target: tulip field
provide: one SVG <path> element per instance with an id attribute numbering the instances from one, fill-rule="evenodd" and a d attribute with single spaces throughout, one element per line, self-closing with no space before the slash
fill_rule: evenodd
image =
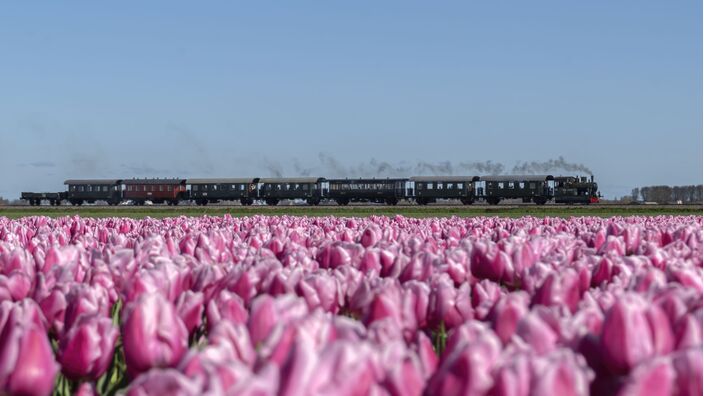
<path id="1" fill-rule="evenodd" d="M 488 395 L 503 396 L 592 395 L 702 395 L 702 216 L 462 218 L 356 217 L 251 216 L 219 216 L 150 218 L 0 217 L 0 394 L 34 395 L 105 394 L 148 395 Z"/>

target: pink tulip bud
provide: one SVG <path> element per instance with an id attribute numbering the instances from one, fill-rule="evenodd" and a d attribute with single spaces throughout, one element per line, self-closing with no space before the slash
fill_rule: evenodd
<path id="1" fill-rule="evenodd" d="M 470 289 L 468 284 L 463 284 L 459 289 L 455 289 L 453 284 L 447 279 L 443 278 L 438 283 L 435 288 L 431 291 L 429 303 L 429 308 L 433 322 L 437 325 L 443 322 L 447 329 L 455 327 L 472 318 L 473 312 L 470 299 Z"/>
<path id="2" fill-rule="evenodd" d="M 153 293 L 140 296 L 138 300 L 129 304 L 126 308 L 123 317 L 122 335 L 125 356 L 128 372 L 133 376 L 148 370 L 153 367 L 174 367 L 182 357 L 187 348 L 188 332 L 183 322 L 178 315 L 174 306 L 160 294 Z"/>
<path id="3" fill-rule="evenodd" d="M 61 290 L 54 289 L 47 297 L 42 300 L 39 305 L 51 328 L 55 334 L 60 334 L 63 332 L 65 312 L 67 305 L 66 299 L 64 294 Z"/>
<path id="4" fill-rule="evenodd" d="M 36 395 L 49 395 L 54 387 L 54 380 L 59 367 L 54 358 L 53 352 L 45 331 L 30 320 L 22 320 L 9 317 L 0 335 L 0 389 L 9 394 Z"/>
<path id="5" fill-rule="evenodd" d="M 492 322 L 492 327 L 498 336 L 505 345 L 515 333 L 519 320 L 525 315 L 528 310 L 528 295 L 522 292 L 515 292 L 500 298 L 489 313 L 488 318 Z"/>
<path id="6" fill-rule="evenodd" d="M 558 336 L 548 324 L 535 312 L 530 312 L 519 321 L 516 328 L 516 334 L 526 342 L 536 354 L 541 355 L 545 354 L 553 350 L 556 346 L 558 340 Z"/>
<path id="7" fill-rule="evenodd" d="M 244 325 L 232 323 L 228 321 L 224 321 L 219 323 L 215 324 L 214 328 L 208 333 L 208 340 L 210 345 L 216 345 L 225 347 L 229 349 L 232 359 L 240 361 L 249 367 L 253 366 L 256 358 L 256 354 L 247 329 Z"/>
<path id="8" fill-rule="evenodd" d="M 208 304 L 206 310 L 206 315 L 208 323 L 208 328 L 211 329 L 216 324 L 221 321 L 231 321 L 232 323 L 239 324 L 246 323 L 248 318 L 248 313 L 244 306 L 243 300 L 236 294 L 227 291 L 227 290 L 223 290 L 218 294 Z"/>
<path id="9" fill-rule="evenodd" d="M 342 296 L 338 291 L 338 286 L 335 278 L 327 275 L 326 273 L 317 273 L 317 274 L 306 276 L 299 282 L 296 288 L 298 292 L 305 300 L 310 310 L 320 307 L 326 312 L 337 313 L 343 303 Z"/>
<path id="10" fill-rule="evenodd" d="M 489 330 L 481 326 L 472 324 L 459 327 L 448 339 L 446 354 L 439 368 L 430 379 L 426 388 L 426 393 L 440 395 L 476 395 L 485 394 L 493 386 L 492 369 L 500 350 L 500 340 Z"/>
<path id="11" fill-rule="evenodd" d="M 654 353 L 652 330 L 645 313 L 648 303 L 634 295 L 625 295 L 616 301 L 606 315 L 602 330 L 601 341 L 606 364 L 614 373 L 625 373 L 640 362 L 650 358 Z"/>
<path id="12" fill-rule="evenodd" d="M 202 320 L 202 315 L 204 308 L 204 295 L 200 292 L 193 292 L 188 290 L 180 295 L 176 303 L 176 308 L 179 316 L 184 323 L 189 333 L 192 334 L 199 325 L 200 327 Z"/>
<path id="13" fill-rule="evenodd" d="M 90 317 L 84 316 L 67 331 L 61 339 L 59 351 L 59 360 L 61 364 L 63 373 L 70 379 L 79 379 L 85 377 L 96 380 L 106 371 L 112 359 L 116 341 L 118 336 L 118 331 L 109 318 L 96 316 Z"/>
<path id="14" fill-rule="evenodd" d="M 109 309 L 108 302 L 108 297 L 104 290 L 96 288 L 83 284 L 75 284 L 66 295 L 66 308 L 64 320 L 64 331 L 68 331 L 74 323 L 78 321 L 81 316 L 91 316 L 95 315 L 108 316 Z"/>
<path id="15" fill-rule="evenodd" d="M 93 384 L 88 382 L 83 382 L 78 388 L 78 389 L 74 395 L 75 396 L 98 396 L 99 394 L 96 390 L 94 385 Z"/>
<path id="16" fill-rule="evenodd" d="M 674 394 L 675 380 L 675 372 L 672 366 L 670 359 L 664 358 L 660 358 L 648 361 L 636 367 L 630 375 L 625 385 L 619 392 L 619 396 L 668 396 Z"/>
<path id="17" fill-rule="evenodd" d="M 672 360 L 676 375 L 676 387 L 678 395 L 693 396 L 701 395 L 703 390 L 703 380 L 702 351 L 700 346 L 679 351 L 672 355 Z"/>
<path id="18" fill-rule="evenodd" d="M 153 369 L 137 377 L 130 384 L 126 394 L 129 396 L 157 396 L 166 395 L 191 396 L 201 395 L 201 388 L 199 383 L 187 377 L 174 369 Z"/>

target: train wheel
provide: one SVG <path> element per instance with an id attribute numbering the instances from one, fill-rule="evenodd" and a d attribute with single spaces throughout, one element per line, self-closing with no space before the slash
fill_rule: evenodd
<path id="1" fill-rule="evenodd" d="M 495 197 L 490 197 L 488 198 L 487 199 L 487 203 L 491 205 L 498 205 L 498 204 L 500 201 L 500 199 Z"/>
<path id="2" fill-rule="evenodd" d="M 386 199 L 386 201 L 385 201 L 387 205 L 394 206 L 398 203 L 398 200 L 394 198 L 388 198 L 390 199 Z"/>
<path id="3" fill-rule="evenodd" d="M 279 200 L 274 198 L 268 198 L 264 201 L 266 201 L 267 205 L 272 206 L 276 206 L 278 204 Z"/>
<path id="4" fill-rule="evenodd" d="M 462 198 L 461 201 L 463 205 L 472 205 L 474 201 L 472 198 Z"/>
<path id="5" fill-rule="evenodd" d="M 545 205 L 547 201 L 548 200 L 544 197 L 536 197 L 535 196 L 534 201 L 537 205 Z"/>

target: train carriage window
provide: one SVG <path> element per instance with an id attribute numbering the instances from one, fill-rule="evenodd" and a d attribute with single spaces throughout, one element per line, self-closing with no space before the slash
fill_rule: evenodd
<path id="1" fill-rule="evenodd" d="M 309 184 L 303 184 L 302 186 L 302 190 L 305 191 L 307 191 L 309 186 L 307 185 Z"/>
<path id="2" fill-rule="evenodd" d="M 529 188 L 531 189 L 535 189 L 536 188 L 536 184 L 532 182 L 529 184 Z"/>
<path id="3" fill-rule="evenodd" d="M 157 186 L 159 187 L 159 191 L 161 192 L 165 191 L 163 189 L 164 186 L 162 185 Z"/>
<path id="4" fill-rule="evenodd" d="M 213 191 L 217 191 L 218 189 L 218 185 L 214 185 L 216 184 L 212 185 L 212 189 Z"/>
<path id="5" fill-rule="evenodd" d="M 525 187 L 525 183 L 523 182 L 519 182 L 519 187 L 520 189 L 524 189 Z"/>
<path id="6" fill-rule="evenodd" d="M 199 185 L 192 185 L 192 190 L 195 191 L 199 191 Z"/>
<path id="7" fill-rule="evenodd" d="M 231 190 L 236 190 L 237 188 L 235 184 L 232 184 L 231 186 Z"/>
<path id="8" fill-rule="evenodd" d="M 454 183 L 448 183 L 447 185 L 447 189 L 451 190 L 454 189 Z"/>
<path id="9" fill-rule="evenodd" d="M 281 191 L 282 189 L 282 185 L 280 184 L 276 184 L 276 190 Z"/>
<path id="10" fill-rule="evenodd" d="M 428 183 L 427 184 L 427 189 L 432 190 L 433 188 L 433 184 L 434 183 L 430 182 Z"/>
<path id="11" fill-rule="evenodd" d="M 84 186 L 78 186 L 78 190 L 79 192 L 83 192 L 84 190 Z"/>
<path id="12" fill-rule="evenodd" d="M 504 183 L 503 182 L 499 182 L 498 184 L 498 188 L 501 189 L 505 188 L 504 187 Z"/>
<path id="13" fill-rule="evenodd" d="M 108 190 L 108 186 L 103 186 L 103 192 L 107 192 Z"/>
<path id="14" fill-rule="evenodd" d="M 244 191 L 245 187 L 245 184 L 240 184 L 240 191 Z"/>
<path id="15" fill-rule="evenodd" d="M 172 185 L 168 185 L 168 188 L 167 188 L 169 192 L 173 191 L 173 187 Z"/>
<path id="16" fill-rule="evenodd" d="M 464 183 L 457 183 L 457 188 L 459 189 L 463 189 L 464 187 Z"/>
<path id="17" fill-rule="evenodd" d="M 514 187 L 514 182 L 508 182 L 508 187 L 509 189 L 513 189 Z"/>

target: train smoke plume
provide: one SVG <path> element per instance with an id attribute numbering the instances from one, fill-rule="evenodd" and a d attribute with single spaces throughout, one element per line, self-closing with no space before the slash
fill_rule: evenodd
<path id="1" fill-rule="evenodd" d="M 552 159 L 542 162 L 535 162 L 537 161 L 519 163 L 514 166 L 511 173 L 518 174 L 546 174 L 554 171 L 579 172 L 585 173 L 589 175 L 593 174 L 591 170 L 584 165 L 575 163 L 570 163 L 564 160 L 563 156 L 560 156 L 556 159 Z"/>
<path id="2" fill-rule="evenodd" d="M 425 161 L 418 161 L 414 163 L 402 162 L 394 163 L 373 158 L 367 162 L 362 162 L 355 165 L 345 165 L 332 156 L 326 153 L 319 153 L 317 163 L 304 165 L 302 161 L 298 159 L 293 160 L 292 167 L 293 174 L 288 176 L 324 176 L 330 178 L 383 177 L 436 176 L 465 175 L 537 174 L 542 174 L 566 172 L 593 174 L 585 165 L 567 162 L 562 156 L 544 161 L 518 162 L 514 167 L 510 168 L 499 162 L 488 161 L 464 162 L 454 163 L 450 161 L 431 162 Z M 274 177 L 281 177 L 286 173 L 280 163 L 275 161 L 265 160 L 264 164 L 270 175 Z"/>

